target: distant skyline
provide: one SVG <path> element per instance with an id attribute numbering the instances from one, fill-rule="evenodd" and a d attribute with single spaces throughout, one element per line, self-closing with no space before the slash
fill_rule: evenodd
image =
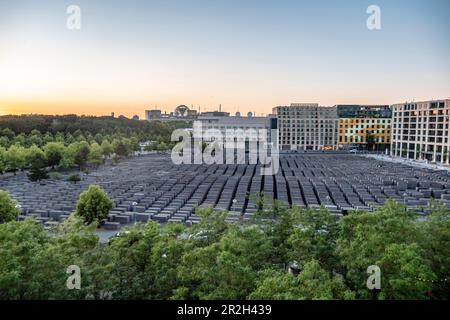
<path id="1" fill-rule="evenodd" d="M 269 114 L 274 106 L 300 102 L 311 102 L 326 106 L 338 104 L 390 104 L 413 101 L 450 98 L 450 0 L 318 0 L 314 1 L 218 0 L 101 1 L 97 0 L 0 0 L 0 115 L 29 113 L 60 114 L 70 113 L 100 115 L 116 114 L 144 116 L 144 110 L 157 108 L 170 112 L 181 103 L 205 111 L 213 111 L 221 104 L 224 111 L 246 113 Z M 366 27 L 367 7 L 373 4 L 381 8 L 381 30 L 370 30 Z M 77 4 L 81 9 L 81 30 L 68 30 L 66 7 Z"/>

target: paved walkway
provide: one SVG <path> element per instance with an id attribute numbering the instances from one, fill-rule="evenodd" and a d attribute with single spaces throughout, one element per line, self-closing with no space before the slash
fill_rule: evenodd
<path id="1" fill-rule="evenodd" d="M 419 161 L 410 159 L 398 158 L 385 155 L 371 154 L 364 154 L 363 156 L 367 158 L 370 158 L 378 160 L 385 161 L 393 163 L 397 163 L 420 168 L 436 170 L 443 170 L 449 172 L 450 172 L 450 167 L 442 165 L 428 163 L 423 161 Z"/>

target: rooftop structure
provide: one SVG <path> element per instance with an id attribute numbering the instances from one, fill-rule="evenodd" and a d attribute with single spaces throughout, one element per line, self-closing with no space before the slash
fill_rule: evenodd
<path id="1" fill-rule="evenodd" d="M 175 108 L 173 112 L 167 113 L 162 113 L 162 111 L 158 109 L 149 110 L 145 110 L 145 117 L 147 121 L 191 121 L 197 118 L 198 114 L 196 110 L 190 108 L 185 105 L 180 105 Z"/>

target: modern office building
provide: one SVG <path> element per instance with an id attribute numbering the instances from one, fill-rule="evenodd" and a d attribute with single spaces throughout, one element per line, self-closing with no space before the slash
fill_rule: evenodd
<path id="1" fill-rule="evenodd" d="M 338 121 L 338 149 L 354 148 L 370 150 L 376 150 L 383 151 L 390 147 L 391 127 L 391 122 L 392 112 L 390 107 L 386 105 L 337 105 Z"/>
<path id="2" fill-rule="evenodd" d="M 445 99 L 441 100 L 437 100 L 418 102 L 408 102 L 392 105 L 393 115 L 392 122 L 391 155 L 408 159 L 421 160 L 426 160 L 432 162 L 449 165 L 450 151 L 450 140 L 449 119 L 450 99 Z"/>
<path id="3" fill-rule="evenodd" d="M 273 116 L 261 117 L 255 117 L 252 113 L 248 112 L 247 117 L 242 117 L 239 112 L 234 116 L 230 116 L 229 113 L 223 112 L 207 112 L 200 115 L 195 123 L 200 123 L 202 128 L 202 134 L 203 140 L 208 141 L 213 139 L 208 135 L 214 131 L 210 130 L 218 130 L 226 139 L 227 130 L 231 130 L 237 133 L 239 129 L 246 133 L 246 137 L 237 137 L 236 141 L 246 139 L 249 141 L 259 141 L 263 139 L 260 135 L 266 131 L 266 140 L 269 144 L 271 140 L 271 129 L 277 129 L 277 124 L 276 120 Z M 254 130 L 247 130 L 252 129 Z"/>
<path id="4" fill-rule="evenodd" d="M 294 103 L 289 106 L 278 106 L 273 108 L 273 112 L 276 116 L 279 130 L 279 148 L 283 150 L 331 150 L 336 149 L 337 143 L 337 131 L 338 119 L 336 107 L 322 107 L 317 104 L 305 103 Z"/>

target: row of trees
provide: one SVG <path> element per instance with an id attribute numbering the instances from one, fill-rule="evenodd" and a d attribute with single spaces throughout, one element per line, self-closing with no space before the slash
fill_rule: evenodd
<path id="1" fill-rule="evenodd" d="M 77 167 L 81 170 L 88 165 L 96 167 L 114 154 L 114 161 L 140 150 L 139 143 L 151 141 L 144 150 L 149 151 L 153 150 L 162 151 L 167 150 L 173 147 L 170 138 L 172 131 L 181 127 L 186 127 L 190 123 L 178 122 L 152 122 L 131 120 L 126 118 L 98 117 L 90 117 L 70 115 L 66 116 L 26 115 L 22 116 L 0 116 L 0 174 L 4 172 L 15 172 L 19 170 L 30 169 L 29 177 L 34 182 L 48 177 L 46 167 L 65 169 Z"/>
<path id="2" fill-rule="evenodd" d="M 373 213 L 353 212 L 339 220 L 325 209 L 311 210 L 285 207 L 279 204 L 260 210 L 251 223 L 225 224 L 226 212 L 217 213 L 208 209 L 198 210 L 202 223 L 189 228 L 179 224 L 171 224 L 161 227 L 154 222 L 133 225 L 105 244 L 99 242 L 95 232 L 98 221 L 112 204 L 99 187 L 92 187 L 81 196 L 75 213 L 51 235 L 30 219 L 23 222 L 11 221 L 0 226 L 0 299 L 77 299 L 111 297 L 115 299 L 449 299 L 450 254 L 450 211 L 438 203 L 433 203 L 430 209 L 431 213 L 425 221 L 419 220 L 402 205 L 390 201 Z M 367 267 L 377 265 L 381 271 L 381 290 L 372 291 L 366 287 Z M 81 281 L 79 289 L 70 290 L 66 287 L 67 267 L 76 264 L 80 269 Z"/>
<path id="3" fill-rule="evenodd" d="M 115 139 L 111 141 L 105 138 L 100 144 L 96 141 L 90 142 L 82 140 L 65 145 L 63 142 L 49 142 L 41 147 L 34 145 L 28 147 L 24 147 L 20 145 L 13 145 L 8 148 L 0 147 L 0 173 L 6 172 L 15 172 L 19 170 L 30 169 L 41 169 L 47 167 L 66 169 L 77 167 L 81 170 L 87 165 L 97 166 L 103 163 L 105 159 L 109 158 L 113 155 L 118 158 L 129 156 L 132 152 L 140 150 L 138 141 L 134 138 L 129 139 L 125 138 Z"/>
<path id="4" fill-rule="evenodd" d="M 124 138 L 132 139 L 134 141 L 141 141 L 138 134 L 132 134 L 128 135 L 119 133 L 105 134 L 98 133 L 94 135 L 90 132 L 78 130 L 73 133 L 68 133 L 58 132 L 54 134 L 47 132 L 44 134 L 37 130 L 33 130 L 28 134 L 21 133 L 16 135 L 11 129 L 7 128 L 0 131 L 0 146 L 6 148 L 14 145 L 27 148 L 34 145 L 41 148 L 51 142 L 56 142 L 61 143 L 67 146 L 73 143 L 86 141 L 90 144 L 95 143 L 102 144 L 102 142 L 106 140 L 110 141 L 117 140 Z"/>
<path id="5" fill-rule="evenodd" d="M 146 151 L 166 151 L 172 149 L 175 145 L 175 143 L 171 142 L 172 143 L 167 143 L 163 141 L 160 142 L 156 141 L 145 146 L 144 149 Z"/>
<path id="6" fill-rule="evenodd" d="M 192 127 L 191 123 L 182 121 L 168 122 L 164 122 L 154 121 L 150 122 L 133 120 L 122 117 L 117 118 L 109 117 L 101 117 L 69 115 L 58 116 L 54 115 L 21 115 L 19 116 L 9 115 L 7 116 L 0 116 L 0 144 L 4 147 L 9 147 L 8 143 L 13 144 L 24 142 L 26 143 L 26 137 L 32 138 L 33 141 L 29 141 L 29 147 L 33 144 L 40 146 L 50 141 L 52 136 L 65 137 L 67 144 L 74 142 L 72 139 L 76 139 L 81 134 L 85 136 L 85 140 L 92 144 L 92 137 L 100 144 L 102 140 L 101 136 L 111 136 L 110 141 L 118 136 L 131 138 L 135 137 L 140 141 L 153 141 L 169 143 L 172 132 L 178 128 L 183 128 Z"/>

